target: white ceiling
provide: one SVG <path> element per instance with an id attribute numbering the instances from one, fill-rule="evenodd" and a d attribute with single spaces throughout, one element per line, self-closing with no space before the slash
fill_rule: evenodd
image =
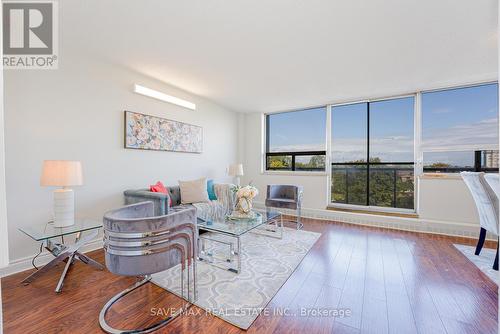
<path id="1" fill-rule="evenodd" d="M 441 86 L 497 79 L 497 24 L 498 2 L 494 0 L 309 0 L 262 0 L 258 1 L 228 0 L 169 1 L 165 0 L 60 0 L 62 43 L 64 49 L 91 53 L 186 90 L 208 98 L 236 111 L 251 112 L 277 111 L 368 97 L 377 97 Z"/>

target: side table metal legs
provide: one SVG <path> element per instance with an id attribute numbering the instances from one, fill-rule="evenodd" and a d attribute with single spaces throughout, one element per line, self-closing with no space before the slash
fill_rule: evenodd
<path id="1" fill-rule="evenodd" d="M 96 261 L 91 259 L 87 256 L 79 252 L 79 249 L 97 236 L 97 230 L 93 233 L 82 239 L 80 233 L 77 234 L 76 241 L 74 244 L 68 246 L 59 244 L 54 244 L 48 241 L 45 247 L 48 250 L 56 257 L 44 266 L 27 277 L 21 282 L 24 284 L 28 284 L 59 263 L 67 260 L 66 264 L 54 292 L 61 293 L 64 282 L 64 280 L 69 270 L 75 259 L 76 259 L 97 269 L 101 270 L 105 267 Z"/>
<path id="2" fill-rule="evenodd" d="M 93 267 L 96 269 L 101 270 L 104 268 L 103 265 L 96 261 L 81 253 L 77 252 L 76 255 L 78 259 L 79 260 L 84 263 Z"/>
<path id="3" fill-rule="evenodd" d="M 73 263 L 75 256 L 74 252 L 68 259 L 63 271 L 61 275 L 55 290 L 58 294 L 62 289 L 63 283 L 70 266 Z"/>

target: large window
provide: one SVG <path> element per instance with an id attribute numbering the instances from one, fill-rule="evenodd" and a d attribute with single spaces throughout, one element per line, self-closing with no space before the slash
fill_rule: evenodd
<path id="1" fill-rule="evenodd" d="M 492 83 L 466 87 L 418 93 L 412 96 L 307 109 L 266 115 L 266 170 L 301 171 L 326 171 L 326 137 L 331 138 L 328 155 L 331 171 L 331 202 L 340 205 L 354 205 L 414 210 L 415 184 L 415 171 L 453 173 L 465 171 L 499 172 L 498 123 L 499 119 L 498 84 Z M 328 135 L 326 130 L 327 115 L 331 121 Z M 418 156 L 418 166 L 414 163 Z"/>
<path id="2" fill-rule="evenodd" d="M 332 191 L 331 198 L 334 203 L 413 209 L 414 205 L 414 97 L 397 98 L 367 103 L 359 103 L 332 107 L 331 121 L 332 137 Z"/>
<path id="3" fill-rule="evenodd" d="M 279 113 L 266 115 L 266 170 L 307 171 L 324 171 L 325 167 L 326 147 L 325 149 L 326 137 L 326 107 L 322 107 L 289 112 Z"/>
<path id="4" fill-rule="evenodd" d="M 498 171 L 498 84 L 488 84 L 476 86 L 422 93 L 422 144 L 424 172 L 445 172 L 476 171 Z"/>

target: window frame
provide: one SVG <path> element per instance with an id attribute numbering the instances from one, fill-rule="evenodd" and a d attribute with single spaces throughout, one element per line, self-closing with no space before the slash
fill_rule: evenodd
<path id="1" fill-rule="evenodd" d="M 286 152 L 266 152 L 266 156 L 265 165 L 266 171 L 277 171 L 300 172 L 325 172 L 326 166 L 326 150 L 324 151 L 308 151 Z M 297 156 L 310 156 L 312 155 L 321 156 L 321 155 L 325 156 L 325 168 L 307 169 L 301 169 L 297 170 L 295 161 Z M 268 158 L 273 156 L 291 156 L 292 161 L 291 162 L 291 169 L 277 168 L 270 168 L 268 165 Z"/>
<path id="2" fill-rule="evenodd" d="M 331 146 L 329 153 L 330 158 L 328 186 L 328 207 L 333 207 L 379 211 L 403 212 L 404 213 L 415 213 L 417 209 L 417 187 L 417 165 L 415 140 L 416 142 L 417 104 L 418 93 L 406 94 L 374 99 L 366 99 L 361 101 L 347 102 L 336 104 L 330 104 L 328 109 L 330 113 L 326 120 L 332 121 L 332 109 L 336 107 L 357 104 L 366 103 L 367 128 L 366 135 L 366 161 L 357 163 L 347 162 L 342 162 L 334 163 L 332 157 Z M 414 155 L 413 162 L 405 162 L 401 161 L 389 162 L 370 162 L 370 103 L 399 99 L 408 98 L 413 97 L 413 125 Z M 374 206 L 370 205 L 370 166 L 383 166 L 385 165 L 413 165 L 413 178 L 414 188 L 413 209 L 392 207 Z M 366 198 L 365 205 L 359 204 L 353 204 L 337 202 L 332 202 L 332 192 L 333 166 L 366 166 Z M 333 145 L 331 125 L 330 123 L 330 145 Z M 394 205 L 398 202 L 395 196 Z"/>
<path id="3" fill-rule="evenodd" d="M 321 105 L 319 106 L 309 107 L 297 109 L 276 112 L 266 113 L 264 115 L 264 121 L 265 133 L 264 140 L 265 144 L 264 149 L 264 156 L 263 169 L 265 173 L 291 173 L 295 174 L 299 173 L 312 174 L 323 174 L 327 173 L 327 160 L 326 148 L 328 147 L 327 142 L 329 128 L 327 123 L 325 128 L 325 150 L 307 151 L 290 151 L 270 152 L 270 133 L 269 116 L 277 114 L 306 111 L 312 109 L 324 108 L 326 114 L 325 116 L 326 122 L 328 122 L 328 115 L 329 105 Z M 325 157 L 325 166 L 323 169 L 303 170 L 304 169 L 296 170 L 295 161 L 297 156 L 308 156 L 311 155 L 321 155 Z M 291 156 L 292 161 L 291 164 L 291 169 L 271 168 L 268 165 L 268 158 L 273 156 Z"/>

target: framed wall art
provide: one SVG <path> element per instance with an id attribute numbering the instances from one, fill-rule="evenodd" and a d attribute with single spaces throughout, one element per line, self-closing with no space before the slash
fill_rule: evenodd
<path id="1" fill-rule="evenodd" d="M 129 111 L 125 111 L 125 148 L 134 149 L 168 151 L 194 153 L 202 153 L 203 149 L 203 128 L 198 126 L 176 121 Z"/>

